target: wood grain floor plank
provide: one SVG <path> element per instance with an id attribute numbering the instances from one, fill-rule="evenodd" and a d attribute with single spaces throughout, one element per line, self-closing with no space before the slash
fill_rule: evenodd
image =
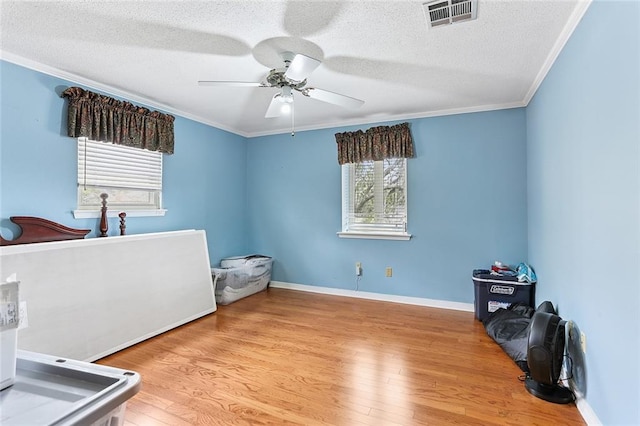
<path id="1" fill-rule="evenodd" d="M 226 306 L 220 306 L 217 312 L 102 359 L 99 363 L 137 371 L 143 378 L 142 390 L 128 402 L 125 423 L 130 426 L 163 425 L 426 425 L 505 425 L 540 424 L 585 425 L 574 405 L 555 405 L 531 396 L 517 378 L 522 374 L 513 361 L 487 336 L 481 323 L 475 320 L 472 313 L 276 289 L 268 290 Z"/>

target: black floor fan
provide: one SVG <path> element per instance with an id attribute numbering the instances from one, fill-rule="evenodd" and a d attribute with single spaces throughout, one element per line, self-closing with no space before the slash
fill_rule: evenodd
<path id="1" fill-rule="evenodd" d="M 574 401 L 575 397 L 571 390 L 558 384 L 563 363 L 565 350 L 565 322 L 556 314 L 545 312 L 536 312 L 532 318 L 528 339 L 527 362 L 531 374 L 525 381 L 525 387 L 529 393 L 544 400 L 555 403 L 564 404 Z"/>

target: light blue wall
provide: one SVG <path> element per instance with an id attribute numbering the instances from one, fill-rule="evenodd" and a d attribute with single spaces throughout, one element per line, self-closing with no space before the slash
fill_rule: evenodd
<path id="1" fill-rule="evenodd" d="M 76 206 L 76 191 L 77 173 L 75 140 L 66 136 L 66 102 L 58 95 L 65 88 L 76 84 L 0 60 L 1 91 L 0 130 L 0 230 L 5 238 L 11 239 L 18 230 L 9 220 L 9 216 L 33 216 L 42 217 L 74 228 L 93 229 L 89 237 L 95 237 L 99 219 L 74 220 L 71 212 Z M 245 182 L 246 138 L 176 116 L 175 129 L 175 155 L 164 155 L 164 206 L 168 211 L 165 217 L 127 218 L 127 233 L 131 234 L 195 228 L 206 230 L 212 265 L 223 257 L 245 252 L 247 248 L 245 228 Z M 110 218 L 110 235 L 118 235 L 118 218 Z"/>
<path id="2" fill-rule="evenodd" d="M 592 4 L 527 109 L 529 234 L 529 255 L 539 277 L 538 294 L 557 303 L 562 317 L 575 321 L 587 337 L 587 400 L 605 425 L 640 425 L 640 344 L 640 207 L 640 2 L 597 1 Z"/>
<path id="3" fill-rule="evenodd" d="M 409 241 L 359 240 L 337 238 L 341 223 L 341 169 L 337 162 L 337 151 L 334 133 L 370 126 L 300 132 L 293 138 L 287 134 L 249 139 L 248 145 L 248 224 L 249 246 L 254 251 L 274 256 L 276 260 L 273 275 L 274 280 L 303 284 L 348 289 L 355 289 L 354 263 L 361 262 L 364 270 L 359 289 L 364 291 L 469 303 L 473 302 L 472 269 L 487 266 L 497 259 L 513 263 L 527 260 L 525 109 L 507 110 L 412 120 L 410 124 L 418 157 L 408 160 L 408 230 L 414 237 Z M 393 278 L 385 278 L 386 266 L 393 267 Z"/>
<path id="4" fill-rule="evenodd" d="M 164 218 L 129 218 L 128 232 L 137 233 L 189 228 L 207 229 L 212 265 L 222 257 L 253 251 L 276 257 L 273 280 L 346 289 L 355 288 L 354 262 L 363 262 L 364 272 L 359 290 L 472 303 L 471 270 L 498 259 L 512 264 L 527 259 L 538 272 L 537 300 L 554 300 L 564 318 L 574 320 L 587 335 L 587 399 L 605 425 L 639 424 L 640 377 L 637 360 L 640 347 L 640 171 L 639 2 L 598 1 L 592 4 L 528 108 L 410 120 L 418 157 L 409 161 L 408 173 L 410 241 L 346 240 L 335 236 L 340 227 L 340 168 L 337 163 L 334 133 L 372 126 L 340 128 L 247 139 L 178 117 L 176 121 L 176 154 L 165 157 L 165 206 L 170 211 Z M 12 215 L 42 216 L 73 227 L 97 229 L 97 220 L 74 220 L 70 212 L 75 207 L 75 142 L 64 136 L 64 103 L 56 94 L 71 83 L 0 61 L 1 102 L 0 107 L 0 230 L 8 237 L 14 229 L 7 218 Z M 384 278 L 384 268 L 394 267 L 394 277 Z"/>

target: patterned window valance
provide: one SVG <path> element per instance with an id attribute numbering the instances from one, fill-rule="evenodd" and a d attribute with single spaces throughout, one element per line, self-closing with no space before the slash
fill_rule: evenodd
<path id="1" fill-rule="evenodd" d="M 373 127 L 365 131 L 360 130 L 353 132 L 336 133 L 335 136 L 338 148 L 338 161 L 340 165 L 348 163 L 357 163 L 367 161 L 377 161 L 389 158 L 409 158 L 414 157 L 414 148 L 413 141 L 409 127 L 409 123 L 404 123 L 392 126 L 381 126 Z"/>
<path id="2" fill-rule="evenodd" d="M 101 141 L 171 154 L 174 152 L 174 116 L 154 111 L 106 96 L 91 92 L 78 87 L 69 87 L 61 95 L 69 98 L 68 115 L 68 136 L 76 138 L 83 137 L 93 140 Z"/>

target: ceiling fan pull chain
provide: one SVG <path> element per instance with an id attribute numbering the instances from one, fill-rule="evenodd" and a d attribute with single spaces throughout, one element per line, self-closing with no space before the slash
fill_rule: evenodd
<path id="1" fill-rule="evenodd" d="M 293 137 L 295 136 L 294 121 L 295 102 L 292 102 L 291 105 L 291 136 Z"/>

